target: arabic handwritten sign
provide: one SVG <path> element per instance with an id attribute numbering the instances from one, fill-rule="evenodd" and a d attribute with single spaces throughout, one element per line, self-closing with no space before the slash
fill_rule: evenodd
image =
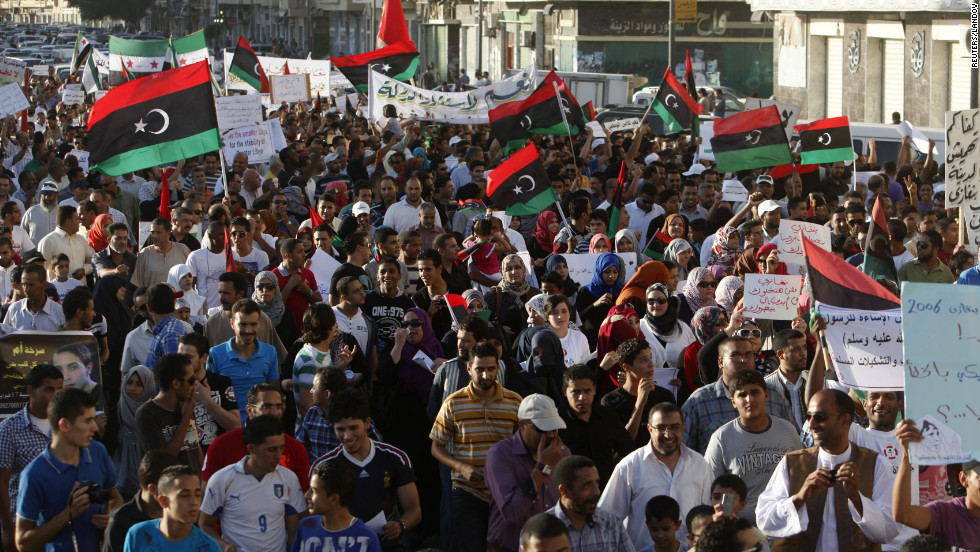
<path id="1" fill-rule="evenodd" d="M 738 179 L 724 181 L 722 190 L 723 194 L 722 201 L 743 202 L 747 202 L 748 200 L 749 193 Z"/>
<path id="2" fill-rule="evenodd" d="M 489 123 L 489 110 L 504 103 L 524 99 L 531 95 L 537 87 L 537 72 L 535 64 L 531 65 L 510 78 L 486 86 L 463 92 L 443 92 L 419 88 L 395 80 L 375 71 L 370 71 L 368 97 L 368 119 L 372 121 L 384 120 L 383 110 L 386 105 L 393 105 L 399 118 L 466 124 L 476 124 Z"/>
<path id="3" fill-rule="evenodd" d="M 21 410 L 27 404 L 28 398 L 25 379 L 31 368 L 38 364 L 45 363 L 57 365 L 64 372 L 69 364 L 79 363 L 83 368 L 80 374 L 65 378 L 64 387 L 78 387 L 90 392 L 99 400 L 101 385 L 100 357 L 94 336 L 89 332 L 60 332 L 20 331 L 0 338 L 0 408 L 0 419 L 7 418 Z"/>
<path id="4" fill-rule="evenodd" d="M 831 233 L 830 228 L 820 224 L 790 220 L 781 220 L 777 245 L 777 249 L 782 262 L 804 265 L 805 260 L 800 239 L 800 233 L 817 245 L 827 251 L 831 251 Z"/>
<path id="5" fill-rule="evenodd" d="M 980 205 L 967 205 L 963 207 L 966 226 L 966 247 L 972 254 L 977 255 L 980 248 Z"/>
<path id="6" fill-rule="evenodd" d="M 23 84 L 25 79 L 27 68 L 25 63 L 17 59 L 6 57 L 0 57 L 0 83 L 14 83 Z"/>
<path id="7" fill-rule="evenodd" d="M 18 85 L 13 83 L 0 87 L 0 117 L 5 117 L 30 108 L 30 104 L 24 93 L 22 88 Z"/>
<path id="8" fill-rule="evenodd" d="M 980 161 L 980 110 L 973 109 L 962 111 L 946 111 L 946 163 L 945 178 L 947 207 L 980 204 L 980 182 L 977 177 Z"/>
<path id="9" fill-rule="evenodd" d="M 323 97 L 329 96 L 331 88 L 338 88 L 338 80 L 331 73 L 331 65 L 329 60 L 288 59 L 279 57 L 265 56 L 257 56 L 260 65 L 268 77 L 283 75 L 288 64 L 289 74 L 309 74 L 310 82 L 311 97 L 318 93 Z M 244 91 L 253 94 L 256 91 L 237 76 L 228 72 L 233 55 L 233 49 L 224 51 L 224 67 L 225 81 L 228 90 Z M 343 78 L 340 82 L 347 82 Z"/>
<path id="10" fill-rule="evenodd" d="M 620 131 L 629 131 L 631 132 L 640 126 L 640 119 L 633 117 L 635 118 L 620 119 L 604 123 L 607 132 L 611 134 Z"/>
<path id="11" fill-rule="evenodd" d="M 910 448 L 913 464 L 938 465 L 962 462 L 972 457 L 980 459 L 980 364 L 980 297 L 974 287 L 905 282 L 902 288 L 902 302 L 906 389 L 905 404 L 907 417 L 916 421 L 925 439 L 919 446 Z"/>
<path id="12" fill-rule="evenodd" d="M 229 130 L 252 124 L 256 124 L 262 122 L 262 107 L 261 96 L 257 94 L 246 95 L 226 96 L 215 98 L 219 130 L 223 132 Z"/>
<path id="13" fill-rule="evenodd" d="M 803 278 L 797 275 L 746 274 L 743 301 L 747 317 L 757 317 L 773 320 L 792 320 L 797 316 L 798 306 L 798 300 L 802 286 Z"/>
<path id="14" fill-rule="evenodd" d="M 305 102 L 310 101 L 309 74 L 299 74 L 297 75 L 280 75 L 270 77 L 270 96 L 273 104 L 278 104 L 284 102 Z"/>
<path id="15" fill-rule="evenodd" d="M 828 324 L 824 333 L 831 357 L 840 382 L 849 387 L 871 390 L 900 391 L 904 388 L 904 357 L 902 347 L 902 313 L 897 309 L 886 311 L 866 311 L 838 308 L 817 301 L 816 309 Z"/>
<path id="16" fill-rule="evenodd" d="M 566 260 L 566 264 L 569 270 L 569 277 L 581 285 L 586 285 L 592 281 L 592 276 L 595 271 L 596 260 L 602 253 L 584 253 L 582 254 L 564 254 L 563 256 Z M 632 254 L 618 255 L 623 261 L 623 272 L 622 279 L 624 283 L 630 279 L 636 270 L 636 256 Z"/>
<path id="17" fill-rule="evenodd" d="M 31 69 L 33 76 L 44 76 L 49 74 L 49 65 L 34 65 Z"/>
<path id="18" fill-rule="evenodd" d="M 77 105 L 82 105 L 84 102 L 85 94 L 81 84 L 66 84 L 63 94 L 62 101 L 64 105 L 68 106 Z"/>

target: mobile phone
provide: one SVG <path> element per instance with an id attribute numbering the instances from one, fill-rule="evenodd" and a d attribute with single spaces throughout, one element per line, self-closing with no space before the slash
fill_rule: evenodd
<path id="1" fill-rule="evenodd" d="M 734 502 L 734 495 L 728 493 L 724 493 L 722 497 L 722 510 L 725 514 L 730 516 L 733 512 Z"/>

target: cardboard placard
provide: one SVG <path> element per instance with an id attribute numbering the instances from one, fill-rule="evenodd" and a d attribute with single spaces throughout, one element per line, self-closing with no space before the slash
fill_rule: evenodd
<path id="1" fill-rule="evenodd" d="M 219 130 L 222 132 L 262 122 L 262 104 L 260 94 L 225 96 L 215 98 L 216 109 Z"/>
<path id="2" fill-rule="evenodd" d="M 0 117 L 5 117 L 30 108 L 30 103 L 26 97 L 21 87 L 17 84 L 12 83 L 0 87 Z"/>
<path id="3" fill-rule="evenodd" d="M 633 131 L 640 126 L 640 118 L 635 118 L 620 119 L 607 122 L 603 124 L 609 134 L 619 131 Z"/>
<path id="4" fill-rule="evenodd" d="M 309 74 L 274 75 L 270 77 L 270 96 L 273 104 L 279 104 L 282 102 L 307 102 L 311 100 L 310 91 L 310 78 Z"/>
<path id="5" fill-rule="evenodd" d="M 722 201 L 743 202 L 748 202 L 749 193 L 747 189 L 742 185 L 740 181 L 734 179 L 724 181 L 722 190 L 723 194 Z"/>

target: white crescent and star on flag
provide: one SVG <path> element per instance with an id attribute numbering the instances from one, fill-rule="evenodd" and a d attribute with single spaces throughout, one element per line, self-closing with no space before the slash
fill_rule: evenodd
<path id="1" fill-rule="evenodd" d="M 515 186 L 514 191 L 518 195 L 529 192 L 535 189 L 536 185 L 534 178 L 529 175 L 523 175 L 518 178 L 518 185 Z M 530 181 L 530 187 L 526 190 L 520 187 L 520 182 L 525 178 Z"/>
<path id="2" fill-rule="evenodd" d="M 156 108 L 149 111 L 145 116 L 140 118 L 135 124 L 134 122 L 135 127 L 134 134 L 144 132 L 158 135 L 164 132 L 169 128 L 170 120 L 169 114 L 166 111 Z M 157 113 L 163 118 L 163 123 L 159 129 L 155 130 L 146 129 L 150 123 L 144 122 L 144 119 L 149 117 L 152 113 Z"/>

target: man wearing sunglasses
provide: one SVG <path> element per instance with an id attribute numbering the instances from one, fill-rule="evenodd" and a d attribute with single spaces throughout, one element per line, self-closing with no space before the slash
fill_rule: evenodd
<path id="1" fill-rule="evenodd" d="M 899 527 L 892 515 L 892 490 L 894 475 L 887 459 L 881 455 L 850 442 L 849 431 L 855 416 L 853 403 L 845 392 L 824 388 L 810 399 L 807 415 L 816 446 L 788 453 L 778 464 L 764 492 L 760 495 L 756 510 L 758 527 L 773 541 L 772 552 L 807 550 L 821 551 L 856 550 L 879 551 L 881 543 L 888 543 L 899 533 Z"/>
<path id="2" fill-rule="evenodd" d="M 921 233 L 916 243 L 917 257 L 906 263 L 899 269 L 898 276 L 901 282 L 953 283 L 955 279 L 951 271 L 944 263 L 940 262 L 938 254 L 943 245 L 943 237 L 936 230 L 926 230 Z"/>
<path id="3" fill-rule="evenodd" d="M 202 469 L 203 454 L 200 447 L 196 426 L 191 423 L 194 419 L 194 412 L 197 402 L 194 391 L 197 378 L 189 357 L 179 354 L 167 354 L 160 357 L 154 368 L 154 377 L 158 392 L 156 396 L 137 410 L 135 419 L 141 446 L 147 451 L 161 449 L 178 458 L 181 463 L 189 466 L 197 472 Z"/>

